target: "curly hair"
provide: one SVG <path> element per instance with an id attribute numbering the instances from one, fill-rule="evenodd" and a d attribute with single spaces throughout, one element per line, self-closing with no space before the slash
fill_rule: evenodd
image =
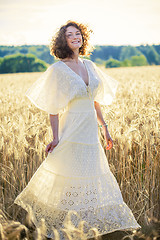
<path id="1" fill-rule="evenodd" d="M 81 47 L 79 49 L 79 54 L 82 55 L 88 55 L 92 54 L 89 52 L 93 51 L 94 47 L 89 43 L 90 35 L 93 31 L 87 27 L 89 26 L 85 24 L 84 24 L 69 20 L 66 24 L 60 27 L 60 28 L 52 38 L 51 40 L 50 47 L 50 54 L 56 57 L 56 58 L 63 59 L 67 57 L 72 57 L 73 53 L 73 52 L 69 47 L 67 43 L 65 34 L 67 27 L 72 26 L 73 26 L 79 30 L 80 30 L 82 37 L 83 43 Z"/>

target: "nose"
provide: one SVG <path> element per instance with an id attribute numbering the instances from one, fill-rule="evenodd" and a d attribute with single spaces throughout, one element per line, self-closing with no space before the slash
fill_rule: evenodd
<path id="1" fill-rule="evenodd" d="M 75 33 L 73 36 L 74 39 L 77 39 L 78 37 Z"/>

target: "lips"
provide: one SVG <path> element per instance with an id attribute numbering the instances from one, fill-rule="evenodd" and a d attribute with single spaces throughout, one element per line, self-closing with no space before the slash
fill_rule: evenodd
<path id="1" fill-rule="evenodd" d="M 73 44 L 78 43 L 81 41 L 74 41 L 71 43 L 75 43 Z"/>

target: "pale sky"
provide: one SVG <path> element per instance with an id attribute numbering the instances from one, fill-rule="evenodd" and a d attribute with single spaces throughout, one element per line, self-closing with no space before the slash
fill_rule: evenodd
<path id="1" fill-rule="evenodd" d="M 156 44 L 160 44 L 160 0 L 78 0 L 4 0 L 0 0 L 0 45 L 48 44 L 48 45 L 52 36 L 61 25 L 65 24 L 67 20 L 74 20 L 80 22 L 89 24 L 93 31 L 95 33 L 91 35 L 91 43 L 101 45 L 125 45 Z"/>

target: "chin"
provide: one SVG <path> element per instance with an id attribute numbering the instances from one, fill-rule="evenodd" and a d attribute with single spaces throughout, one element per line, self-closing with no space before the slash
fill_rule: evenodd
<path id="1" fill-rule="evenodd" d="M 71 49 L 73 50 L 81 48 L 82 45 L 77 45 L 79 46 L 72 46 Z"/>
<path id="2" fill-rule="evenodd" d="M 80 49 L 80 47 L 74 47 L 76 48 L 71 48 L 72 51 L 73 49 L 73 51 L 77 49 Z"/>

